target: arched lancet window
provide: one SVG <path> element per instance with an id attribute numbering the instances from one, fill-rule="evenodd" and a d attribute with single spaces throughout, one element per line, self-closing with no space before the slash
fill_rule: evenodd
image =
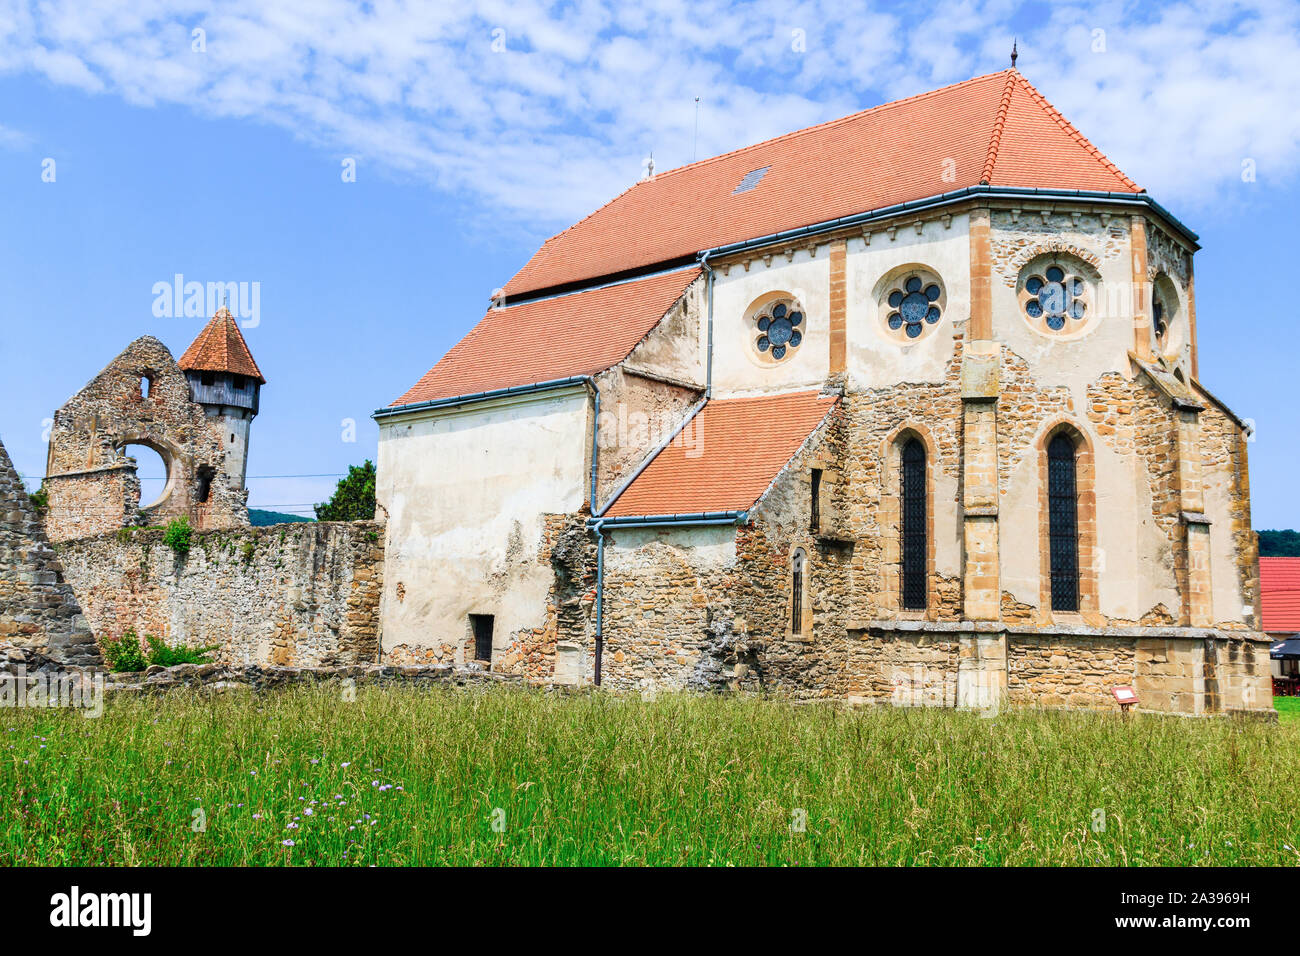
<path id="1" fill-rule="evenodd" d="M 927 605 L 927 566 L 928 562 L 926 465 L 924 444 L 914 436 L 905 443 L 901 455 L 901 600 L 904 609 L 925 609 Z"/>
<path id="2" fill-rule="evenodd" d="M 1051 439 L 1047 449 L 1048 473 L 1049 541 L 1052 609 L 1056 611 L 1079 611 L 1079 559 L 1077 462 L 1075 445 L 1068 435 L 1061 433 Z"/>
<path id="3" fill-rule="evenodd" d="M 803 610 L 803 593 L 805 556 L 803 550 L 797 550 L 794 554 L 791 564 L 792 569 L 791 588 L 791 629 L 793 634 L 801 634 Z"/>

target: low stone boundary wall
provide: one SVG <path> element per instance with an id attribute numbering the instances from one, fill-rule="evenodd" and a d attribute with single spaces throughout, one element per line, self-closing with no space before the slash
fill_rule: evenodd
<path id="1" fill-rule="evenodd" d="M 340 690 L 368 685 L 384 687 L 417 686 L 491 687 L 500 685 L 527 686 L 548 692 L 572 693 L 574 688 L 533 682 L 518 676 L 492 673 L 478 666 L 430 665 L 426 666 L 356 665 L 321 667 L 232 666 L 218 663 L 177 665 L 172 667 L 152 666 L 141 672 L 111 672 L 100 666 L 87 667 L 66 665 L 17 650 L 0 659 L 0 706 L 15 706 L 22 695 L 31 693 L 17 683 L 32 685 L 58 680 L 69 686 L 74 683 L 84 685 L 91 694 L 97 686 L 105 693 L 160 693 L 175 690 L 232 691 L 237 690 L 266 691 L 298 685 L 333 686 Z M 42 700 L 40 706 L 55 706 Z"/>
<path id="2" fill-rule="evenodd" d="M 268 690 L 291 686 L 350 682 L 355 686 L 431 685 L 435 684 L 461 686 L 524 685 L 529 683 L 520 677 L 493 673 L 479 667 L 440 665 L 418 666 L 368 665 L 348 665 L 333 667 L 232 666 L 214 663 L 199 665 L 189 664 L 170 667 L 152 666 L 143 672 L 106 674 L 105 691 L 164 691 L 181 687 L 222 689 L 241 688 Z"/>
<path id="3" fill-rule="evenodd" d="M 330 666 L 378 661 L 384 542 L 382 526 L 374 522 L 288 523 L 260 528 L 193 532 L 189 553 L 181 557 L 165 544 L 161 529 L 124 529 L 114 533 L 59 543 L 56 551 L 90 628 L 101 642 L 134 629 L 143 644 L 146 634 L 189 646 L 216 646 L 213 659 L 225 665 Z"/>

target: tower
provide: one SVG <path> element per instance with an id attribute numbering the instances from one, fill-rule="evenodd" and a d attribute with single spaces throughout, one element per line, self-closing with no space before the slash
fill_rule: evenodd
<path id="1" fill-rule="evenodd" d="M 179 364 L 189 384 L 192 399 L 203 407 L 208 418 L 220 420 L 223 426 L 224 470 L 229 485 L 241 489 L 245 486 L 249 434 L 252 420 L 258 413 L 261 387 L 265 380 L 251 354 L 233 315 L 223 306 L 181 357 Z"/>

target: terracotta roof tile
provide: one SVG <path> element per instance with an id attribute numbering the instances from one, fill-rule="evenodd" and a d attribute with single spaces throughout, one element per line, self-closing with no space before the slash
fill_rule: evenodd
<path id="1" fill-rule="evenodd" d="M 489 309 L 484 318 L 423 377 L 391 405 L 405 405 L 601 372 L 621 362 L 664 316 L 701 272 L 693 268 L 569 295 Z"/>
<path id="2" fill-rule="evenodd" d="M 1263 631 L 1273 633 L 1300 632 L 1300 557 L 1261 557 L 1259 561 Z"/>
<path id="3" fill-rule="evenodd" d="M 636 184 L 570 228 L 548 240 L 504 289 L 511 296 L 676 260 L 710 248 L 979 184 L 1139 193 L 1139 188 L 1059 114 L 1017 71 L 1006 70 L 871 109 L 660 174 Z M 767 166 L 767 172 L 752 190 L 734 192 L 746 175 Z"/>
<path id="4" fill-rule="evenodd" d="M 608 517 L 677 514 L 746 510 L 752 507 L 839 400 L 837 396 L 808 391 L 749 398 L 717 399 L 708 402 L 678 438 L 667 446 L 603 514 Z"/>
<path id="5" fill-rule="evenodd" d="M 231 313 L 224 306 L 214 316 L 181 357 L 178 364 L 184 370 L 223 372 L 248 376 L 265 385 L 266 381 L 254 360 L 236 321 Z"/>

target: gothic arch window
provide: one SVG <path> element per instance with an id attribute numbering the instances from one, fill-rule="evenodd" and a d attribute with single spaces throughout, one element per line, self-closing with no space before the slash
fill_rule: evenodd
<path id="1" fill-rule="evenodd" d="M 900 561 L 901 607 L 910 610 L 922 610 L 927 607 L 928 521 L 927 481 L 925 447 L 919 438 L 911 437 L 903 446 L 901 453 L 901 486 L 900 490 L 901 518 L 900 536 L 901 540 Z"/>
<path id="2" fill-rule="evenodd" d="M 1063 430 L 1052 437 L 1047 447 L 1047 485 L 1049 529 L 1050 589 L 1052 611 L 1079 611 L 1079 569 L 1078 472 L 1075 442 Z"/>
<path id="3" fill-rule="evenodd" d="M 804 609 L 803 602 L 805 579 L 806 556 L 801 548 L 794 552 L 791 563 L 791 633 L 797 635 L 802 634 Z"/>
<path id="4" fill-rule="evenodd" d="M 1177 330 L 1177 318 L 1179 307 L 1178 294 L 1172 281 L 1166 274 L 1160 273 L 1152 283 L 1150 308 L 1153 335 L 1155 340 L 1155 348 L 1158 354 L 1166 354 L 1177 350 L 1180 339 Z"/>
<path id="5" fill-rule="evenodd" d="M 792 296 L 784 293 L 772 293 L 750 308 L 748 321 L 754 353 L 762 364 L 779 364 L 792 358 L 802 344 L 807 331 L 805 310 L 800 302 Z"/>

